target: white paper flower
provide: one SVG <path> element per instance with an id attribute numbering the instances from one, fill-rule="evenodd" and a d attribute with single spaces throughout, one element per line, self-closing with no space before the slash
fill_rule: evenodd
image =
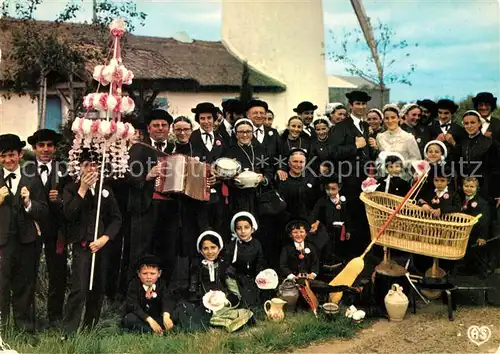
<path id="1" fill-rule="evenodd" d="M 109 191 L 105 189 L 104 190 L 103 188 L 102 193 L 103 198 L 107 198 L 109 195 Z"/>
<path id="2" fill-rule="evenodd" d="M 110 134 L 111 124 L 109 121 L 103 120 L 102 120 L 99 126 L 99 133 L 104 136 L 108 135 Z"/>
<path id="3" fill-rule="evenodd" d="M 118 103 L 117 99 L 112 95 L 108 95 L 106 103 L 107 103 L 108 111 L 110 111 L 114 110 Z"/>
<path id="4" fill-rule="evenodd" d="M 340 198 L 339 198 L 341 202 L 345 202 L 346 201 L 346 197 L 344 196 L 340 196 Z"/>
<path id="5" fill-rule="evenodd" d="M 312 188 L 312 184 L 310 183 L 308 183 L 306 184 L 308 188 Z"/>
<path id="6" fill-rule="evenodd" d="M 225 293 L 221 291 L 215 291 L 211 290 L 204 295 L 202 300 L 205 307 L 206 308 L 214 313 L 223 308 L 227 302 L 227 299 Z"/>
<path id="7" fill-rule="evenodd" d="M 120 111 L 125 114 L 130 113 L 134 110 L 135 106 L 135 104 L 133 100 L 130 97 L 126 96 L 124 97 L 122 97 Z"/>
<path id="8" fill-rule="evenodd" d="M 350 306 L 350 307 L 346 309 L 345 316 L 349 318 L 353 318 L 352 317 L 357 310 L 355 306 L 353 305 Z"/>
<path id="9" fill-rule="evenodd" d="M 352 319 L 356 321 L 359 321 L 365 318 L 365 312 L 361 310 L 358 310 L 352 314 Z"/>
<path id="10" fill-rule="evenodd" d="M 116 124 L 116 132 L 115 134 L 120 137 L 124 134 L 125 130 L 125 124 L 121 121 Z"/>
<path id="11" fill-rule="evenodd" d="M 71 130 L 76 133 L 81 133 L 80 126 L 81 122 L 81 118 L 77 117 L 73 122 Z"/>
<path id="12" fill-rule="evenodd" d="M 132 138 L 135 134 L 135 129 L 132 125 L 128 123 L 129 125 L 128 133 L 126 138 L 129 140 L 132 139 Z"/>
<path id="13" fill-rule="evenodd" d="M 268 134 L 269 136 L 273 136 L 274 132 L 273 134 L 273 131 L 269 131 Z"/>
<path id="14" fill-rule="evenodd" d="M 82 132 L 87 135 L 90 134 L 92 125 L 92 121 L 88 119 L 84 119 L 83 121 L 82 128 Z"/>

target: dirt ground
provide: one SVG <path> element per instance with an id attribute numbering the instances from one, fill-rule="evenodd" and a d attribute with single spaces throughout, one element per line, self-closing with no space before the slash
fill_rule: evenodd
<path id="1" fill-rule="evenodd" d="M 369 328 L 361 330 L 355 337 L 349 340 L 335 340 L 316 344 L 303 349 L 298 349 L 293 353 L 395 353 L 500 353 L 500 308 L 486 307 L 477 307 L 459 308 L 455 313 L 455 320 L 449 322 L 445 305 L 437 301 L 417 309 L 417 314 L 407 313 L 405 320 L 401 322 L 390 322 L 386 320 L 379 320 L 373 323 Z M 487 342 L 479 346 L 469 341 L 467 333 L 470 326 L 488 326 L 491 331 L 491 337 Z"/>

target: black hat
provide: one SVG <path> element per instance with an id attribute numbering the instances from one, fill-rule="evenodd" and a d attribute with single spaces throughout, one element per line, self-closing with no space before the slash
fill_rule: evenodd
<path id="1" fill-rule="evenodd" d="M 428 110 L 431 114 L 435 114 L 437 110 L 437 106 L 435 102 L 429 99 L 425 99 L 421 100 L 417 100 L 416 104 Z"/>
<path id="2" fill-rule="evenodd" d="M 244 113 L 244 109 L 243 105 L 241 101 L 237 99 L 229 99 L 223 102 L 222 103 L 222 107 L 224 112 L 231 113 L 242 114 Z"/>
<path id="3" fill-rule="evenodd" d="M 333 173 L 333 174 L 325 179 L 324 184 L 325 188 L 331 183 L 335 183 L 339 185 L 340 186 L 341 184 L 339 176 L 335 173 Z"/>
<path id="4" fill-rule="evenodd" d="M 318 107 L 317 105 L 313 105 L 311 102 L 307 101 L 302 101 L 297 107 L 293 109 L 293 111 L 299 114 L 300 114 L 307 111 L 313 111 L 317 109 Z"/>
<path id="5" fill-rule="evenodd" d="M 246 109 L 247 111 L 254 107 L 263 107 L 267 112 L 268 108 L 268 104 L 265 102 L 261 100 L 257 100 L 253 99 L 248 104 Z"/>
<path id="6" fill-rule="evenodd" d="M 145 123 L 137 120 L 132 120 L 134 121 L 130 121 L 130 122 L 134 128 L 134 129 L 138 130 L 142 130 L 143 131 L 147 130 L 147 127 Z"/>
<path id="7" fill-rule="evenodd" d="M 30 145 L 35 146 L 38 142 L 45 141 L 49 141 L 53 142 L 54 145 L 58 144 L 62 139 L 62 135 L 50 129 L 41 129 L 37 131 L 31 136 L 27 138 L 27 140 Z"/>
<path id="8" fill-rule="evenodd" d="M 203 103 L 199 103 L 196 107 L 191 109 L 191 112 L 196 114 L 207 113 L 215 114 L 217 111 L 217 107 L 215 107 L 212 103 L 208 102 L 204 102 Z"/>
<path id="9" fill-rule="evenodd" d="M 144 124 L 149 125 L 151 121 L 156 120 L 164 120 L 170 125 L 173 121 L 173 117 L 166 111 L 162 109 L 155 109 L 151 111 L 151 112 L 146 118 L 145 116 Z"/>
<path id="10" fill-rule="evenodd" d="M 310 230 L 311 226 L 308 220 L 304 218 L 297 217 L 292 219 L 286 224 L 285 229 L 288 234 L 290 234 L 292 230 L 297 228 L 304 227 L 307 233 Z"/>
<path id="11" fill-rule="evenodd" d="M 149 254 L 146 254 L 138 259 L 136 263 L 136 270 L 140 270 L 141 267 L 145 265 L 154 267 L 161 268 L 161 261 L 157 256 Z"/>
<path id="12" fill-rule="evenodd" d="M 19 136 L 12 134 L 2 134 L 4 135 L 0 135 L 0 153 L 1 153 L 12 150 L 21 150 L 26 146 L 26 142 L 20 140 Z"/>
<path id="13" fill-rule="evenodd" d="M 473 104 L 475 109 L 477 110 L 479 103 L 483 102 L 485 103 L 489 103 L 491 106 L 491 110 L 494 111 L 497 107 L 497 97 L 495 97 L 492 93 L 488 92 L 480 92 L 473 98 L 472 99 Z"/>
<path id="14" fill-rule="evenodd" d="M 448 110 L 453 114 L 456 112 L 459 106 L 449 99 L 440 99 L 437 103 L 436 105 L 437 109 L 444 109 Z"/>
<path id="15" fill-rule="evenodd" d="M 99 156 L 100 155 L 93 150 L 94 149 L 88 148 L 82 148 L 78 158 L 79 162 L 82 163 L 86 161 L 95 162 L 96 162 L 96 160 Z"/>
<path id="16" fill-rule="evenodd" d="M 351 104 L 357 101 L 360 102 L 368 102 L 371 100 L 371 96 L 369 96 L 366 92 L 362 91 L 354 91 L 347 93 L 346 96 Z"/>

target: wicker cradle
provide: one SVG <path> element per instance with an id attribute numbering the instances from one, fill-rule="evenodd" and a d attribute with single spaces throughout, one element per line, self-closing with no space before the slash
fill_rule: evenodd
<path id="1" fill-rule="evenodd" d="M 408 201 L 404 208 L 396 215 L 386 230 L 379 238 L 376 244 L 390 248 L 441 259 L 456 260 L 463 258 L 466 252 L 469 235 L 474 225 L 479 220 L 480 215 L 475 217 L 460 213 L 447 214 L 435 219 L 430 217 L 413 201 Z M 377 232 L 401 202 L 403 198 L 398 196 L 381 192 L 361 193 L 360 199 L 364 202 L 372 240 L 376 237 Z"/>

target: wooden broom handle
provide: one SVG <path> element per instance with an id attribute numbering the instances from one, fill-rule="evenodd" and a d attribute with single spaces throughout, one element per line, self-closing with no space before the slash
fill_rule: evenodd
<path id="1" fill-rule="evenodd" d="M 362 259 L 370 250 L 390 224 L 397 213 L 401 210 L 413 193 L 418 187 L 422 183 L 423 179 L 427 176 L 427 173 L 423 173 L 419 178 L 417 182 L 410 189 L 405 196 L 403 200 L 389 217 L 377 233 L 377 236 L 373 239 L 364 252 L 361 256 Z"/>

